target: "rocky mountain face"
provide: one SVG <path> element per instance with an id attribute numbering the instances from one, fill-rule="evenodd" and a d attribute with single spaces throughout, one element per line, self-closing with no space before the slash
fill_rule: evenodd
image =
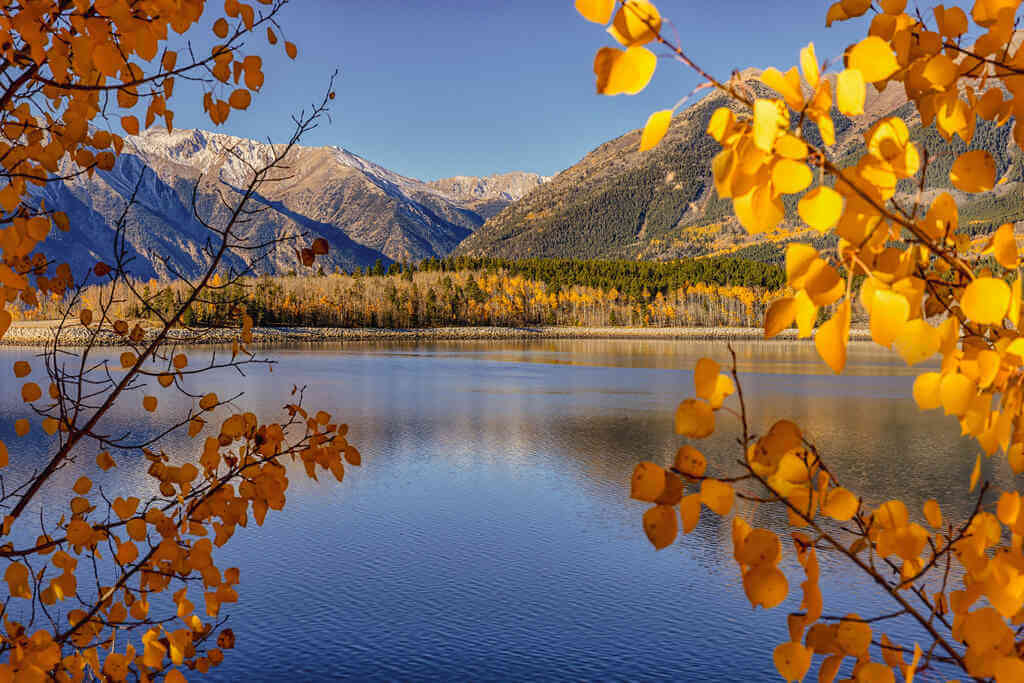
<path id="1" fill-rule="evenodd" d="M 371 265 L 379 259 L 386 263 L 445 256 L 490 217 L 546 180 L 535 174 L 517 173 L 481 178 L 460 177 L 430 183 L 402 176 L 338 147 L 297 147 L 291 152 L 277 180 L 262 185 L 250 208 L 262 209 L 248 217 L 241 229 L 248 243 L 263 243 L 285 233 L 307 233 L 306 243 L 321 236 L 331 245 L 330 254 L 317 262 L 326 272 Z M 206 262 L 204 247 L 213 236 L 193 213 L 193 189 L 196 212 L 213 226 L 224 226 L 230 214 L 221 197 L 230 202 L 248 182 L 248 163 L 261 163 L 272 151 L 268 144 L 200 130 L 150 131 L 129 139 L 111 172 L 97 171 L 92 178 L 82 175 L 39 188 L 37 197 L 49 207 L 68 212 L 73 230 L 52 235 L 46 245 L 47 256 L 70 263 L 77 270 L 110 258 L 115 225 L 124 214 L 128 249 L 134 258 L 130 270 L 140 278 L 198 274 Z M 234 249 L 226 258 L 227 265 L 239 271 L 251 263 L 260 273 L 282 273 L 298 268 L 295 253 L 287 248 L 265 253 Z"/>
<path id="2" fill-rule="evenodd" d="M 819 235 L 806 232 L 796 215 L 797 197 L 787 198 L 788 217 L 780 229 L 766 235 L 751 236 L 736 222 L 730 201 L 718 198 L 711 176 L 711 159 L 721 148 L 705 131 L 713 111 L 727 103 L 723 95 L 708 95 L 674 117 L 668 133 L 659 146 L 647 152 L 639 152 L 639 129 L 606 143 L 517 202 L 509 205 L 461 243 L 455 253 L 513 258 L 538 257 L 662 259 L 729 254 L 762 260 L 780 260 L 786 243 L 795 239 L 820 241 Z M 999 127 L 980 121 L 970 148 L 983 147 L 993 153 L 999 173 L 1010 178 L 997 195 L 979 198 L 953 191 L 947 178 L 953 159 L 968 148 L 957 138 L 948 145 L 931 126 L 922 129 L 916 111 L 896 85 L 879 93 L 870 88 L 864 115 L 849 119 L 837 114 L 835 157 L 843 166 L 855 162 L 864 151 L 863 133 L 882 116 L 900 115 L 909 125 L 912 138 L 930 157 L 925 200 L 941 191 L 951 191 L 961 205 L 961 223 L 973 232 L 986 232 L 1002 222 L 1024 219 L 1024 165 L 1019 151 L 1013 145 L 1010 125 Z M 769 94 L 753 70 L 743 73 L 743 85 L 760 96 Z M 918 189 L 906 180 L 899 189 L 905 200 Z M 815 125 L 807 123 L 804 132 L 808 139 L 820 142 Z"/>

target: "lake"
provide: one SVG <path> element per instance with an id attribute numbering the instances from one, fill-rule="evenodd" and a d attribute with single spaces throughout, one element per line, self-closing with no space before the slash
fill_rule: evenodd
<path id="1" fill-rule="evenodd" d="M 580 679 L 777 680 L 770 652 L 787 638 L 786 613 L 799 610 L 801 575 L 788 542 L 783 547 L 791 591 L 786 603 L 771 611 L 750 609 L 732 553 L 729 524 L 705 512 L 698 530 L 656 553 L 640 528 L 645 505 L 628 499 L 630 473 L 641 459 L 669 464 L 682 439 L 671 428 L 676 404 L 693 393 L 691 368 L 705 354 L 727 363 L 725 343 L 593 340 L 564 341 L 357 344 L 268 351 L 279 366 L 207 380 L 221 396 L 245 390 L 237 405 L 268 418 L 278 414 L 293 384 L 306 387 L 306 405 L 326 408 L 350 425 L 349 438 L 363 453 L 363 468 L 348 468 L 344 483 L 308 481 L 295 470 L 285 511 L 269 514 L 262 529 L 252 524 L 217 554 L 219 566 L 242 566 L 241 601 L 227 609 L 239 642 L 210 680 Z M 951 418 L 917 412 L 910 395 L 914 374 L 897 357 L 864 345 L 853 345 L 846 376 L 832 376 L 810 344 L 735 342 L 739 367 L 755 431 L 784 416 L 798 419 L 841 481 L 875 504 L 900 494 L 918 515 L 924 499 L 938 498 L 948 518 L 967 514 L 952 501 L 965 491 L 977 449 Z M 857 575 L 821 553 L 825 613 L 871 616 L 897 609 Z M 738 456 L 734 429 L 720 416 L 720 433 L 698 445 L 718 473 Z M 12 449 L 11 471 L 27 471 L 45 458 L 42 442 L 30 436 Z M 111 491 L 145 482 L 145 465 L 122 460 L 106 485 Z M 112 416 L 117 428 L 138 426 L 153 418 L 132 405 Z M 737 507 L 755 523 L 781 529 L 776 513 L 746 504 Z M 985 464 L 985 475 L 1004 484 L 1013 476 L 1002 457 Z M 5 418 L 24 408 L 10 390 L 0 403 Z M 13 445 L 12 420 L 3 419 L 0 438 Z M 0 351 L 3 367 L 29 352 Z M 915 632 L 893 627 L 889 636 L 915 638 Z"/>

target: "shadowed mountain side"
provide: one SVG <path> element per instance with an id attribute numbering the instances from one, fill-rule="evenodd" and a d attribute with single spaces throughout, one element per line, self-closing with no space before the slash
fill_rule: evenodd
<path id="1" fill-rule="evenodd" d="M 473 209 L 480 206 L 488 213 L 507 205 L 544 179 L 534 174 L 509 174 L 439 186 L 404 177 L 337 147 L 294 147 L 286 161 L 287 170 L 260 188 L 258 200 L 269 210 L 248 216 L 238 233 L 251 243 L 264 243 L 288 233 L 310 232 L 310 239 L 323 236 L 331 246 L 330 253 L 319 262 L 326 272 L 372 266 L 378 259 L 385 263 L 446 256 L 485 219 Z M 246 185 L 250 166 L 261 166 L 279 146 L 199 130 L 151 131 L 126 139 L 124 151 L 110 172 L 96 171 L 91 178 L 84 174 L 40 188 L 36 195 L 50 208 L 67 211 L 74 229 L 47 247 L 47 253 L 80 269 L 102 259 L 109 261 L 113 228 L 134 192 L 134 204 L 126 218 L 128 241 L 134 253 L 133 271 L 140 277 L 166 278 L 176 272 L 191 277 L 199 272 L 206 260 L 203 250 L 210 233 L 193 215 L 193 190 L 198 214 L 214 226 L 225 226 L 231 213 L 222 200 Z M 236 248 L 224 264 L 237 272 L 252 263 L 259 274 L 279 274 L 300 269 L 293 249 L 281 249 L 264 260 L 258 253 Z M 62 173 L 73 172 L 77 167 L 65 160 Z"/>

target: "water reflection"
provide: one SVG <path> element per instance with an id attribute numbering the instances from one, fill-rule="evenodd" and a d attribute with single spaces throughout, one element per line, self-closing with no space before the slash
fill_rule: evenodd
<path id="1" fill-rule="evenodd" d="M 732 558 L 728 523 L 707 516 L 695 533 L 660 553 L 650 549 L 639 525 L 643 506 L 625 499 L 628 477 L 637 460 L 669 461 L 680 442 L 671 431 L 675 403 L 692 392 L 692 363 L 703 354 L 727 362 L 725 344 L 664 341 L 561 341 L 368 344 L 273 350 L 280 364 L 271 375 L 260 370 L 245 380 L 226 373 L 214 380 L 219 393 L 245 388 L 239 406 L 267 418 L 278 415 L 292 385 L 305 385 L 310 406 L 329 406 L 351 425 L 350 437 L 364 452 L 366 467 L 349 471 L 343 485 L 311 483 L 293 472 L 288 506 L 261 529 L 245 529 L 221 554 L 223 563 L 243 566 L 242 602 L 231 612 L 239 643 L 217 678 L 373 679 L 476 678 L 772 680 L 770 649 L 786 638 L 785 611 L 799 609 L 798 590 L 779 610 L 751 611 Z M 909 398 L 913 376 L 896 357 L 863 344 L 852 347 L 847 376 L 831 376 L 808 344 L 734 342 L 755 430 L 782 417 L 797 417 L 842 481 L 877 503 L 900 493 L 916 511 L 925 499 L 936 497 L 949 517 L 968 513 L 956 504 L 976 453 L 954 422 L 935 414 L 919 415 Z M 825 557 L 826 613 L 892 611 L 866 583 Z M 124 461 L 100 482 L 115 494 L 144 482 L 145 463 Z M 733 432 L 727 429 L 700 445 L 712 462 L 727 464 L 738 456 Z M 110 430 L 158 428 L 140 408 L 130 405 L 113 415 Z M 15 469 L 38 467 L 45 456 L 45 441 L 32 436 L 20 441 Z M 9 424 L 21 401 L 9 391 L 0 400 L 0 439 L 13 443 Z M 991 461 L 985 473 L 1004 484 L 1013 478 L 1002 458 Z M 765 510 L 747 507 L 760 524 L 779 525 Z M 194 447 L 184 438 L 166 447 L 171 454 Z M 10 366 L 16 352 L 2 351 L 0 364 Z"/>

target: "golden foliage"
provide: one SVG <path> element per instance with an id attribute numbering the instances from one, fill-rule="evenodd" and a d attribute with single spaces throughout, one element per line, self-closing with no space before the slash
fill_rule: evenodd
<path id="1" fill-rule="evenodd" d="M 939 357 L 939 366 L 917 376 L 912 397 L 922 410 L 944 409 L 987 457 L 1003 451 L 1015 473 L 1024 471 L 1024 334 L 1020 328 L 1021 280 L 1019 253 L 1012 225 L 1003 226 L 986 242 L 974 242 L 960 230 L 956 200 L 942 192 L 930 203 L 897 189 L 903 180 L 923 189 L 927 165 L 901 117 L 867 123 L 864 151 L 849 160 L 835 149 L 834 105 L 845 116 L 863 115 L 867 88 L 901 87 L 926 126 L 932 126 L 947 141 L 972 142 L 978 118 L 1006 126 L 1020 108 L 1021 91 L 1017 33 L 1019 0 L 978 0 L 968 7 L 939 6 L 930 14 L 908 12 L 906 0 L 840 0 L 827 9 L 826 24 L 855 19 L 874 9 L 866 37 L 847 48 L 839 73 L 826 78 L 810 44 L 799 55 L 800 68 L 764 70 L 759 79 L 779 96 L 755 98 L 740 83 L 715 79 L 660 31 L 661 19 L 647 24 L 650 44 L 661 45 L 732 102 L 712 115 L 707 131 L 722 148 L 710 165 L 718 196 L 732 200 L 739 223 L 751 233 L 772 230 L 783 218 L 782 195 L 796 195 L 799 218 L 815 231 L 835 237 L 835 249 L 791 244 L 786 253 L 787 283 L 794 293 L 774 301 L 764 319 L 767 338 L 797 322 L 801 338 L 813 334 L 819 355 L 837 373 L 844 369 L 854 303 L 866 309 L 873 342 L 896 349 L 909 366 Z M 700 498 L 716 515 L 730 514 L 725 493 L 786 508 L 792 532 L 792 548 L 805 572 L 802 609 L 788 616 L 791 640 L 775 648 L 773 662 L 784 680 L 802 680 L 820 655 L 819 680 L 833 680 L 844 657 L 855 657 L 855 680 L 895 681 L 943 662 L 971 677 L 1024 680 L 1018 627 L 1024 614 L 1024 558 L 1019 491 L 1003 491 L 993 507 L 979 454 L 967 481 L 952 484 L 966 497 L 981 484 L 967 519 L 945 519 L 936 500 L 928 500 L 922 512 L 932 531 L 913 521 L 906 506 L 897 499 L 868 510 L 856 492 L 843 487 L 795 423 L 783 421 L 756 437 L 739 390 L 735 402 L 713 405 L 706 397 L 717 363 L 703 359 L 696 367 L 696 397 L 682 400 L 676 412 L 676 431 L 689 438 L 706 438 L 730 415 L 739 418 L 743 459 L 740 472 L 716 474 L 729 460 L 700 466 Z M 901 609 L 892 617 L 916 622 L 927 642 L 898 645 L 872 627 L 877 618 L 823 616 L 816 551 L 826 547 L 868 575 Z M 780 603 L 789 590 L 772 532 L 754 530 L 739 516 L 733 518 L 733 541 L 750 603 L 768 608 Z M 948 180 L 959 192 L 987 193 L 998 185 L 996 163 L 989 152 L 975 148 L 956 157 Z M 695 476 L 686 444 L 669 470 L 688 482 Z M 691 507 L 679 506 L 686 532 L 697 523 Z M 821 144 L 805 137 L 804 121 L 817 126 Z M 1024 147 L 1024 126 L 1015 123 L 1013 143 Z M 995 271 L 982 257 L 990 255 L 1002 270 Z M 830 306 L 819 326 L 818 310 Z"/>

